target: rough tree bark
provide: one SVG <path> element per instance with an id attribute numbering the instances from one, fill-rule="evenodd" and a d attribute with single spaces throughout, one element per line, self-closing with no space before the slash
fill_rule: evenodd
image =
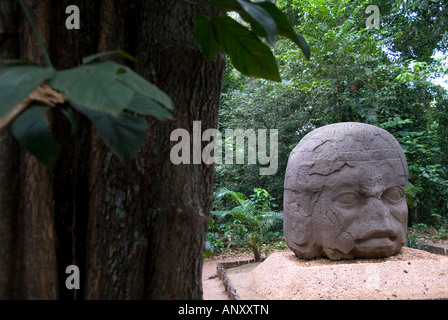
<path id="1" fill-rule="evenodd" d="M 20 153 L 17 143 L 11 136 L 10 132 L 6 130 L 0 134 L 5 138 L 2 147 L 2 157 L 0 164 L 2 168 L 2 192 L 0 200 L 0 205 L 2 220 L 8 220 L 6 224 L 2 224 L 2 247 L 7 248 L 0 253 L 1 264 L 6 264 L 7 270 L 1 270 L 0 278 L 9 279 L 7 284 L 2 290 L 2 294 L 9 299 L 16 298 L 34 299 L 32 298 L 53 299 L 57 297 L 56 279 L 57 281 L 54 229 L 51 206 L 52 189 L 51 174 L 47 168 L 38 163 L 36 159 L 28 154 Z M 35 46 L 29 32 L 24 32 L 30 26 L 18 24 L 19 16 L 18 5 L 12 1 L 4 1 L 2 5 L 1 24 L 5 24 L 3 31 L 9 34 L 10 41 L 2 42 L 0 50 L 5 59 L 20 58 L 40 62 L 44 62 Z M 40 17 L 39 29 L 45 39 L 49 31 L 49 16 L 47 15 L 45 3 L 35 7 L 35 11 Z"/>
<path id="2" fill-rule="evenodd" d="M 183 127 L 191 132 L 193 121 L 202 121 L 202 128 L 216 128 L 220 93 L 225 60 L 221 54 L 211 64 L 203 58 L 192 31 L 195 18 L 201 13 L 210 13 L 207 7 L 190 5 L 178 0 L 126 1 L 122 0 L 32 1 L 30 3 L 56 69 L 77 66 L 85 55 L 121 48 L 138 58 L 137 72 L 166 92 L 173 100 L 176 109 L 174 121 L 158 121 L 148 117 L 149 128 L 144 145 L 130 169 L 123 168 L 117 158 L 108 150 L 83 116 L 77 115 L 80 122 L 80 138 L 77 142 L 71 137 L 67 121 L 56 109 L 52 115 L 52 127 L 62 146 L 60 158 L 52 173 L 28 154 L 20 155 L 15 141 L 6 133 L 1 134 L 0 187 L 7 184 L 19 191 L 20 199 L 13 193 L 0 191 L 0 222 L 5 221 L 0 240 L 7 245 L 0 250 L 0 284 L 9 283 L 0 289 L 0 296 L 12 298 L 69 299 L 198 299 L 202 297 L 201 277 L 204 243 L 212 202 L 213 167 L 206 165 L 172 165 L 169 155 L 172 144 L 169 139 L 172 130 Z M 16 34 L 19 47 L 0 41 L 0 53 L 8 51 L 3 57 L 32 59 L 43 62 L 36 42 L 25 20 L 11 0 L 5 0 L 16 15 L 20 32 Z M 65 288 L 65 267 L 71 264 L 79 265 L 81 272 L 81 290 L 70 291 Z M 76 4 L 81 10 L 81 30 L 67 30 L 65 26 L 65 7 Z M 7 279 L 10 274 L 18 274 L 14 281 Z M 19 175 L 14 168 L 20 166 Z"/>
<path id="3" fill-rule="evenodd" d="M 14 253 L 16 244 L 15 239 L 15 215 L 18 209 L 17 205 L 18 201 L 17 195 L 19 191 L 18 161 L 18 144 L 12 136 L 10 130 L 6 129 L 0 132 L 0 255 L 1 259 L 0 264 L 0 299 L 11 299 L 14 295 L 14 282 L 13 273 L 15 266 L 14 261 Z M 19 49 L 19 43 L 18 28 L 16 22 L 18 15 L 17 3 L 7 2 L 0 2 L 0 59 L 8 59 L 14 56 Z"/>

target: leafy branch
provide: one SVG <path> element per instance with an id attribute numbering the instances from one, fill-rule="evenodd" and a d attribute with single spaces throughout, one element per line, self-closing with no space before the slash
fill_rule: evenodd
<path id="1" fill-rule="evenodd" d="M 69 117 L 74 133 L 78 127 L 74 113 L 75 109 L 86 116 L 97 130 L 105 143 L 125 165 L 129 165 L 131 160 L 138 152 L 144 140 L 147 127 L 146 121 L 138 115 L 152 116 L 158 119 L 172 119 L 171 113 L 174 109 L 171 99 L 163 92 L 140 76 L 128 67 L 109 61 L 97 61 L 103 57 L 117 54 L 137 63 L 135 58 L 121 50 L 95 54 L 84 58 L 81 66 L 67 70 L 56 71 L 53 66 L 42 40 L 31 12 L 24 1 L 19 1 L 33 29 L 49 67 L 44 68 L 32 62 L 22 61 L 4 61 L 0 63 L 0 130 L 11 124 L 12 132 L 22 145 L 39 160 L 51 168 L 55 165 L 61 148 L 50 129 L 46 114 L 48 108 L 59 107 L 63 113 Z"/>
<path id="2" fill-rule="evenodd" d="M 223 50 L 230 58 L 233 66 L 245 75 L 277 81 L 281 81 L 276 60 L 268 45 L 263 42 L 260 37 L 265 38 L 268 44 L 272 45 L 276 35 L 286 37 L 295 43 L 302 51 L 307 59 L 310 59 L 310 49 L 306 41 L 300 34 L 296 34 L 286 15 L 272 3 L 268 1 L 255 3 L 244 0 L 213 0 L 203 3 L 196 3 L 196 5 L 211 5 L 220 11 L 237 13 L 250 25 L 250 29 L 242 25 L 227 15 L 220 15 L 208 17 L 201 14 L 196 21 L 194 29 L 195 35 L 204 55 L 209 61 L 213 60 L 219 50 Z"/>
<path id="3" fill-rule="evenodd" d="M 47 85 L 43 85 L 38 87 L 26 98 L 7 113 L 0 121 L 0 130 L 7 126 L 15 120 L 19 114 L 23 112 L 27 108 L 35 101 L 42 103 L 50 107 L 55 107 L 57 104 L 66 102 L 66 97 L 53 89 Z"/>

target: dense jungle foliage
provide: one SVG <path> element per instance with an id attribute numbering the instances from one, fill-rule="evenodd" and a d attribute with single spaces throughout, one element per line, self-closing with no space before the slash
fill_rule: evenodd
<path id="1" fill-rule="evenodd" d="M 380 29 L 370 29 L 366 27 L 366 20 L 370 15 L 365 11 L 371 1 L 327 0 L 279 0 L 275 3 L 287 14 L 296 31 L 303 35 L 311 47 L 311 60 L 305 60 L 295 45 L 287 39 L 275 39 L 273 50 L 279 63 L 282 82 L 277 82 L 243 77 L 228 61 L 221 102 L 219 129 L 222 133 L 226 128 L 278 129 L 278 172 L 274 175 L 259 175 L 259 166 L 251 164 L 237 165 L 221 164 L 215 165 L 215 190 L 224 187 L 245 195 L 253 194 L 255 188 L 265 189 L 272 198 L 273 209 L 280 211 L 282 207 L 284 174 L 289 154 L 305 134 L 318 127 L 336 122 L 355 121 L 377 125 L 391 132 L 401 144 L 406 155 L 410 174 L 406 194 L 409 210 L 409 226 L 421 223 L 442 226 L 447 224 L 448 214 L 448 97 L 446 77 L 448 72 L 448 2 L 440 0 L 375 1 L 380 13 Z M 214 204 L 217 210 L 232 209 L 232 204 L 219 201 Z"/>

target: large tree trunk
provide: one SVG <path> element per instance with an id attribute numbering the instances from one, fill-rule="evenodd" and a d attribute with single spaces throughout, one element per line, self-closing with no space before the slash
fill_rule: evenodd
<path id="1" fill-rule="evenodd" d="M 0 131 L 0 299 L 10 299 L 14 297 L 14 274 L 15 264 L 14 253 L 16 249 L 15 233 L 16 233 L 15 219 L 18 209 L 19 180 L 18 169 L 19 169 L 18 142 L 13 138 L 9 129 Z M 19 33 L 17 24 L 18 12 L 17 2 L 7 1 L 2 1 L 0 4 L 0 59 L 10 59 L 19 51 Z"/>
<path id="2" fill-rule="evenodd" d="M 1 245 L 4 249 L 0 250 L 0 264 L 5 265 L 7 269 L 0 271 L 0 279 L 9 279 L 7 285 L 1 289 L 4 298 L 47 299 L 53 299 L 57 297 L 57 280 L 54 225 L 52 207 L 52 188 L 51 173 L 33 157 L 28 154 L 21 154 L 16 143 L 7 128 L 2 134 L 3 139 L 0 165 L 2 169 L 0 203 L 2 228 L 1 233 L 2 241 Z M 2 41 L 0 51 L 5 59 L 18 58 L 43 62 L 31 33 L 24 31 L 30 29 L 28 25 L 17 25 L 20 15 L 18 5 L 12 1 L 4 1 L 2 5 L 1 24 L 7 27 L 1 31 L 9 33 L 9 39 L 6 43 Z M 43 2 L 34 8 L 36 12 L 40 17 L 39 30 L 46 40 L 48 39 L 49 25 L 49 17 L 47 13 L 47 2 Z"/>
<path id="3" fill-rule="evenodd" d="M 201 120 L 203 129 L 217 127 L 217 114 L 225 59 L 221 55 L 212 63 L 205 62 L 192 32 L 194 20 L 201 12 L 209 13 L 207 7 L 190 5 L 178 0 L 127 1 L 121 0 L 38 1 L 32 0 L 31 4 L 56 69 L 77 66 L 84 56 L 101 51 L 124 49 L 138 58 L 137 72 L 166 92 L 173 100 L 176 109 L 174 121 L 160 121 L 148 118 L 149 128 L 144 145 L 130 169 L 124 169 L 118 159 L 109 151 L 84 117 L 77 115 L 80 122 L 80 141 L 76 142 L 70 135 L 67 121 L 57 110 L 53 112 L 52 126 L 62 146 L 60 158 L 52 174 L 28 154 L 23 158 L 20 184 L 14 175 L 18 148 L 8 133 L 3 133 L 1 149 L 6 148 L 8 156 L 0 158 L 0 184 L 8 183 L 20 191 L 22 197 L 19 207 L 7 197 L 12 195 L 0 193 L 0 222 L 5 221 L 0 240 L 8 245 L 0 250 L 0 285 L 9 281 L 7 289 L 0 289 L 0 296 L 12 298 L 121 299 L 200 299 L 202 295 L 201 275 L 204 244 L 211 203 L 213 168 L 207 165 L 173 165 L 170 161 L 170 132 L 177 128 L 184 128 L 192 132 L 193 121 Z M 36 42 L 23 21 L 20 37 L 22 43 L 20 57 L 42 61 Z M 65 268 L 72 263 L 81 269 L 81 290 L 70 291 L 65 288 Z M 65 26 L 65 8 L 71 4 L 79 5 L 81 13 L 81 30 L 67 30 Z M 18 281 L 11 281 L 5 275 L 19 273 Z"/>

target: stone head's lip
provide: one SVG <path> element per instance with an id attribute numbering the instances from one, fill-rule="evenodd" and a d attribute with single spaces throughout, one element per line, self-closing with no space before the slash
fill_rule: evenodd
<path id="1" fill-rule="evenodd" d="M 396 237 L 395 233 L 391 230 L 375 230 L 377 231 L 372 231 L 363 236 L 362 238 L 356 241 L 356 243 L 361 243 L 372 239 L 376 239 L 387 238 L 391 240 L 391 241 L 395 241 Z"/>
<path id="2" fill-rule="evenodd" d="M 387 237 L 384 237 L 380 238 L 371 238 L 360 243 L 356 243 L 356 249 L 361 252 L 380 253 L 384 254 L 385 253 L 392 251 L 396 248 L 396 243 L 389 238 Z"/>
<path id="3" fill-rule="evenodd" d="M 395 244 L 396 237 L 395 233 L 390 230 L 382 230 L 380 231 L 373 231 L 368 233 L 363 237 L 360 240 L 356 241 L 356 249 L 362 252 L 369 252 L 377 254 L 378 253 L 386 253 L 392 251 L 396 246 L 396 242 Z"/>

